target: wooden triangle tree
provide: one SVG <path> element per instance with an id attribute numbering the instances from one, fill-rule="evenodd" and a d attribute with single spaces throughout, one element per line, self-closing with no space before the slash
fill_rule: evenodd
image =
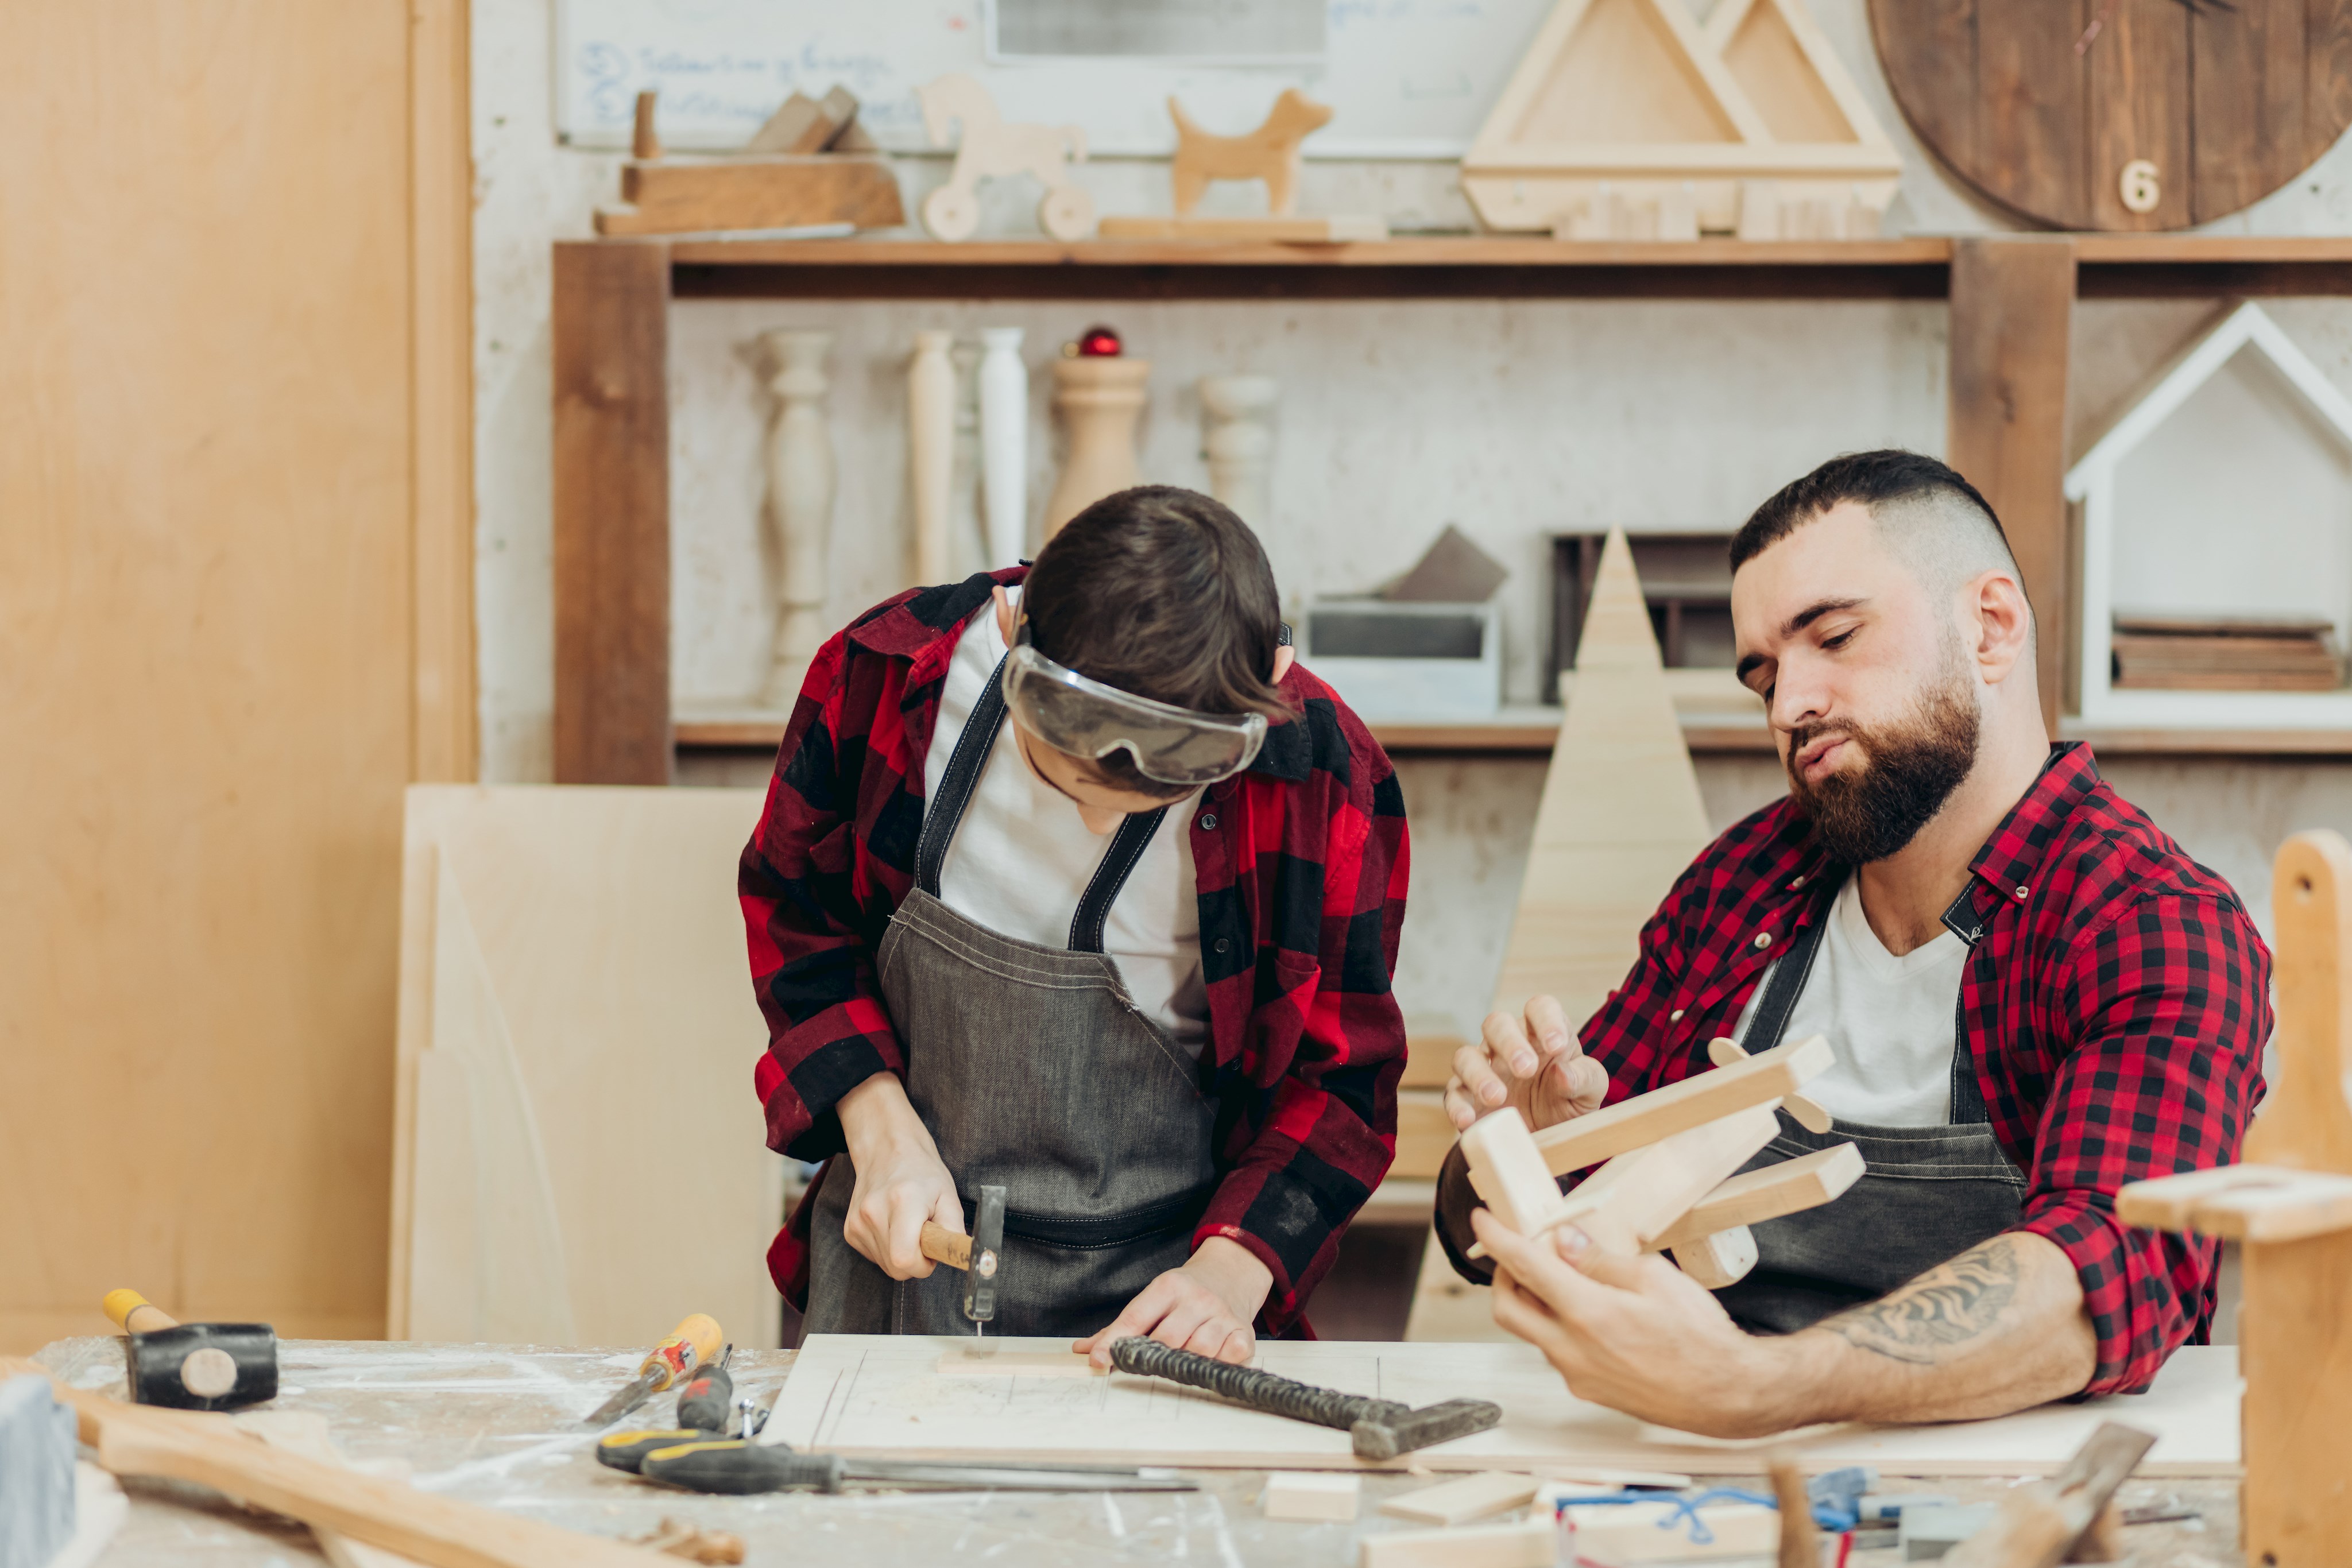
<path id="1" fill-rule="evenodd" d="M 1901 160 L 1801 0 L 1721 0 L 1702 29 L 1679 0 L 1559 0 L 1463 162 L 1464 188 L 1484 222 L 1497 229 L 1550 229 L 1567 238 L 1696 239 L 1701 232 L 1734 233 L 1749 239 L 1873 237 L 1900 178 Z"/>

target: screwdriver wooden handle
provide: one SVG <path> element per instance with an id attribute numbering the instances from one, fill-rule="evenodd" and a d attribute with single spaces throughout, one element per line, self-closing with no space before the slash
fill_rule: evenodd
<path id="1" fill-rule="evenodd" d="M 970 1236 L 950 1231 L 934 1222 L 925 1221 L 920 1233 L 919 1248 L 924 1257 L 967 1272 L 971 1269 L 972 1239 Z"/>
<path id="2" fill-rule="evenodd" d="M 709 1361 L 719 1352 L 724 1336 L 718 1322 L 708 1314 L 694 1313 L 682 1320 L 670 1335 L 652 1351 L 640 1365 L 639 1377 L 651 1376 L 650 1392 L 663 1392 Z"/>
<path id="3" fill-rule="evenodd" d="M 145 1333 L 179 1326 L 177 1321 L 152 1305 L 138 1291 L 125 1288 L 110 1291 L 102 1300 L 102 1311 L 124 1333 Z"/>

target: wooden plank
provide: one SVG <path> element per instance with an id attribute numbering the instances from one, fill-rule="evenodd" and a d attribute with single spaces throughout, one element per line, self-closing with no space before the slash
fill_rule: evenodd
<path id="1" fill-rule="evenodd" d="M 659 244 L 567 242 L 555 246 L 552 298 L 554 643 L 553 774 L 559 783 L 667 784 L 671 777 L 667 310 L 669 268 L 668 250 Z"/>
<path id="2" fill-rule="evenodd" d="M 410 88 L 412 353 L 415 501 L 412 780 L 468 782 L 477 775 L 478 729 L 474 597 L 475 571 L 472 243 L 473 177 L 469 84 L 470 35 L 466 0 L 414 0 Z"/>
<path id="3" fill-rule="evenodd" d="M 1854 1145 L 1845 1144 L 1728 1178 L 1692 1207 L 1688 1214 L 1650 1243 L 1653 1249 L 1664 1249 L 1694 1242 L 1718 1231 L 1752 1225 L 1824 1204 L 1843 1194 L 1864 1172 L 1865 1162 Z"/>
<path id="4" fill-rule="evenodd" d="M 1159 1380 L 1116 1374 L 1087 1386 L 1083 1400 L 1063 1381 L 1009 1379 L 985 1384 L 939 1379 L 937 1358 L 963 1345 L 960 1337 L 815 1335 L 803 1343 L 761 1438 L 859 1458 L 960 1458 L 1014 1452 L 1037 1462 L 1115 1462 L 1217 1469 L 1426 1469 L 1444 1472 L 1643 1468 L 1713 1474 L 1756 1472 L 1769 1449 L 1785 1447 L 1810 1473 L 1847 1464 L 1874 1464 L 1884 1475 L 2027 1475 L 2058 1470 L 2100 1420 L 2121 1419 L 2160 1435 L 2144 1474 L 2233 1474 L 2236 1465 L 2236 1355 L 2230 1347 L 2185 1347 L 2169 1360 L 2147 1395 L 2056 1404 L 1994 1420 L 1920 1426 L 1819 1427 L 1752 1441 L 1717 1441 L 1669 1432 L 1576 1398 L 1534 1347 L 1517 1341 L 1490 1343 L 1259 1341 L 1255 1364 L 1284 1377 L 1417 1406 L 1454 1398 L 1493 1399 L 1505 1412 L 1498 1427 L 1374 1466 L 1355 1459 L 1348 1433 L 1275 1416 Z M 1066 1352 L 1067 1339 L 1001 1340 L 1007 1353 Z"/>
<path id="5" fill-rule="evenodd" d="M 1769 1142 L 1779 1126 L 1772 1106 L 1759 1103 L 1688 1128 L 1603 1165 L 1567 1197 L 1568 1217 L 1604 1249 L 1629 1255 L 1644 1249 L 1673 1228 L 1695 1203 L 1717 1187 Z"/>
<path id="6" fill-rule="evenodd" d="M 2302 156 L 2305 110 L 2305 0 L 2262 0 L 2217 17 L 2182 17 L 2189 31 L 2193 66 L 2185 99 L 2194 123 L 2194 163 L 2189 223 L 2204 223 L 2250 205 L 2304 166 L 2307 155 L 2271 178 L 2269 169 L 2280 158 Z"/>
<path id="7" fill-rule="evenodd" d="M 1385 221 L 1378 217 L 1323 216 L 1223 216 L 1193 214 L 1180 216 L 1119 215 L 1102 218 L 1097 229 L 1104 241 L 1249 242 L 1321 246 L 1383 241 L 1388 236 Z"/>
<path id="8" fill-rule="evenodd" d="M 1262 1499 L 1263 1516 L 1270 1520 L 1298 1521 L 1350 1521 L 1356 1518 L 1360 1502 L 1360 1479 L 1351 1474 L 1307 1471 L 1277 1471 L 1268 1475 Z"/>
<path id="9" fill-rule="evenodd" d="M 940 1377 L 1020 1377 L 1079 1378 L 1109 1375 L 1107 1369 L 1096 1368 L 1087 1356 L 1065 1350 L 1026 1353 L 966 1347 L 941 1354 L 935 1368 Z"/>
<path id="10" fill-rule="evenodd" d="M 1406 1068 L 1400 1081 L 1400 1089 L 1442 1090 L 1452 1077 L 1454 1058 L 1465 1043 L 1463 1037 L 1448 1029 L 1419 1025 L 1410 1017 L 1406 1021 L 1408 1055 Z"/>
<path id="11" fill-rule="evenodd" d="M 1400 1090 L 1398 1096 L 1399 1122 L 1395 1154 L 1389 1173 L 1391 1176 L 1423 1180 L 1435 1178 L 1456 1141 L 1456 1130 L 1443 1106 L 1442 1090 Z"/>
<path id="12" fill-rule="evenodd" d="M 2118 1193 L 2116 1217 L 2126 1224 L 2221 1237 L 2242 1241 L 2292 1241 L 2352 1228 L 2352 1176 L 2263 1165 L 2237 1165 L 2131 1183 Z"/>
<path id="13" fill-rule="evenodd" d="M 906 222 L 898 184 L 887 161 L 877 156 L 823 155 L 746 157 L 702 162 L 674 159 L 625 165 L 621 186 L 624 206 L 599 209 L 595 218 L 596 231 L 606 236 L 789 228 L 846 222 L 862 228 L 897 227 Z"/>
<path id="14" fill-rule="evenodd" d="M 2036 619 L 2038 672 L 2045 722 L 2057 732 L 2064 675 L 2074 644 L 2069 612 L 2069 557 L 2064 498 L 2066 388 L 2074 272 L 2074 249 L 2066 240 L 1967 239 L 1956 243 L 1952 273 L 1947 461 L 1982 493 L 2004 527 Z"/>
<path id="15" fill-rule="evenodd" d="M 214 1488 L 250 1503 L 439 1568 L 647 1568 L 675 1561 L 595 1536 L 571 1531 L 497 1510 L 435 1495 L 401 1482 L 382 1479 L 253 1439 L 216 1415 L 133 1406 L 48 1378 L 57 1398 L 77 1408 L 82 1440 L 96 1446 L 100 1465 L 119 1476 L 163 1477 Z M 48 1375 L 35 1363 L 0 1356 L 0 1375 Z"/>
<path id="16" fill-rule="evenodd" d="M 1359 1568 L 1550 1568 L 1558 1561 L 1559 1533 L 1557 1526 L 1549 1520 L 1528 1520 L 1457 1529 L 1400 1531 L 1363 1536 L 1359 1550 Z"/>
<path id="17" fill-rule="evenodd" d="M 0 1139 L 23 1200 L 0 1212 L 0 1349 L 97 1330 L 102 1291 L 136 1279 L 190 1320 L 268 1319 L 289 1336 L 368 1337 L 382 1333 L 401 788 L 432 753 L 412 735 L 430 678 L 416 644 L 428 595 L 453 586 L 419 547 L 445 543 L 446 469 L 426 499 L 419 440 L 471 439 L 447 381 L 415 385 L 423 333 L 442 351 L 447 315 L 419 320 L 419 253 L 447 254 L 412 225 L 468 194 L 446 161 L 415 163 L 417 105 L 452 86 L 414 79 L 455 63 L 421 52 L 431 6 L 356 0 L 329 6 L 43 6 L 12 15 L 0 66 L 0 136 L 29 154 L 9 176 L 11 222 L 0 235 L 0 361 L 9 367 L 12 416 L 0 425 L 0 727 L 16 764 L 0 768 Z"/>
<path id="18" fill-rule="evenodd" d="M 1486 1206 L 1502 1224 L 1523 1236 L 1534 1236 L 1563 1218 L 1562 1194 L 1530 1137 L 1524 1119 L 1517 1110 L 1508 1106 L 1475 1120 L 1460 1139 L 1472 1185 Z"/>
<path id="19" fill-rule="evenodd" d="M 1532 1474 L 1489 1470 L 1398 1495 L 1384 1501 L 1379 1511 L 1384 1514 L 1444 1526 L 1461 1524 L 1511 1508 L 1522 1507 L 1532 1500 L 1542 1483 Z"/>
<path id="20" fill-rule="evenodd" d="M 1681 1082 L 1534 1133 L 1533 1139 L 1552 1173 L 1567 1174 L 1749 1107 L 1769 1103 L 1820 1074 L 1834 1061 L 1834 1054 L 1824 1037 L 1815 1036 L 1763 1051 L 1732 1066 L 1696 1073 Z"/>
<path id="21" fill-rule="evenodd" d="M 2352 1079 L 2352 968 L 2345 957 L 2352 944 L 2352 846 L 2332 831 L 2296 833 L 2283 845 L 2274 862 L 2273 893 L 2276 963 L 2278 1073 L 2270 1098 L 2247 1135 L 2244 1157 L 2250 1162 L 2352 1175 L 2352 1107 L 2345 1087 Z"/>
<path id="22" fill-rule="evenodd" d="M 1922 138 L 1982 194 L 2038 224 L 2088 227 L 2080 61 L 2073 47 L 2095 12 L 2099 0 L 1979 0 L 1976 10 L 1975 132 L 1969 146 L 1946 146 L 1935 133 Z M 1914 109 L 1914 129 L 1922 127 Z"/>

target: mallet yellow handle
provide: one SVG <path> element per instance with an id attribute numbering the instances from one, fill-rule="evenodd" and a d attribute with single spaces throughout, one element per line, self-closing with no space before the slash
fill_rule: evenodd
<path id="1" fill-rule="evenodd" d="M 152 1305 L 138 1291 L 126 1288 L 110 1291 L 103 1299 L 101 1305 L 106 1315 L 126 1333 L 133 1334 L 155 1332 L 178 1326 L 177 1321 Z"/>

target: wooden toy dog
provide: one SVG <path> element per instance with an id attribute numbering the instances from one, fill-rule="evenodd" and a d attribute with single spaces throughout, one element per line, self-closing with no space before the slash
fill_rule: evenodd
<path id="1" fill-rule="evenodd" d="M 1303 138 L 1332 119 L 1333 109 L 1312 102 L 1294 89 L 1283 91 L 1262 125 L 1243 136 L 1226 137 L 1207 132 L 1192 121 L 1172 96 L 1168 106 L 1178 131 L 1179 144 L 1171 162 L 1174 210 L 1181 217 L 1195 212 L 1209 183 L 1214 180 L 1264 180 L 1267 185 L 1270 214 L 1283 217 L 1294 213 Z"/>

